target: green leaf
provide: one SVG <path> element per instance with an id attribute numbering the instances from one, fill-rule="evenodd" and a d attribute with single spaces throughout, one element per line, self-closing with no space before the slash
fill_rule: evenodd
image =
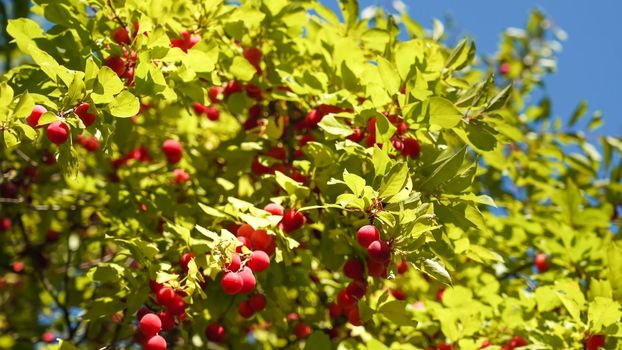
<path id="1" fill-rule="evenodd" d="M 348 136 L 352 133 L 352 129 L 348 126 L 340 122 L 334 115 L 330 114 L 323 117 L 321 121 L 317 125 L 328 134 L 335 136 L 344 136 L 342 137 Z"/>
<path id="2" fill-rule="evenodd" d="M 230 67 L 230 71 L 233 76 L 243 81 L 248 81 L 252 79 L 256 73 L 255 67 L 249 63 L 246 59 L 240 56 L 233 57 L 232 63 Z"/>
<path id="3" fill-rule="evenodd" d="M 443 265 L 439 262 L 435 260 L 429 259 L 425 259 L 423 263 L 423 270 L 432 277 L 436 279 L 440 282 L 448 285 L 452 285 L 452 281 L 451 277 Z"/>
<path id="4" fill-rule="evenodd" d="M 406 163 L 397 163 L 382 179 L 381 184 L 379 190 L 379 196 L 384 199 L 385 198 L 389 198 L 394 195 L 398 193 L 403 189 L 407 182 L 409 175 L 408 171 L 408 167 Z"/>
<path id="5" fill-rule="evenodd" d="M 326 333 L 319 331 L 314 331 L 311 335 L 306 341 L 305 345 L 304 350 L 327 349 L 331 349 L 331 343 L 330 339 Z"/>
<path id="6" fill-rule="evenodd" d="M 447 158 L 441 159 L 433 164 L 437 167 L 433 171 L 419 187 L 430 190 L 450 179 L 454 178 L 461 167 L 462 164 L 466 155 L 466 147 L 463 148 Z"/>
<path id="7" fill-rule="evenodd" d="M 59 343 L 57 349 L 58 350 L 78 350 L 78 348 L 69 342 L 65 341 L 67 340 L 59 339 Z"/>
<path id="8" fill-rule="evenodd" d="M 513 84 L 510 84 L 503 89 L 488 102 L 486 109 L 486 111 L 493 111 L 504 107 L 507 102 L 511 96 L 513 88 Z"/>
<path id="9" fill-rule="evenodd" d="M 585 114 L 587 111 L 587 102 L 583 99 L 576 108 L 571 118 L 568 122 L 568 126 L 571 127 L 575 125 Z"/>
<path id="10" fill-rule="evenodd" d="M 139 112 L 140 107 L 140 103 L 138 98 L 128 91 L 123 91 L 115 97 L 113 101 L 108 105 L 108 109 L 113 116 L 121 118 L 126 118 L 131 117 L 135 115 Z"/>
<path id="11" fill-rule="evenodd" d="M 378 66 L 379 72 L 385 87 L 390 96 L 400 91 L 401 81 L 397 69 L 393 63 L 389 61 L 382 57 L 378 57 Z"/>
<path id="12" fill-rule="evenodd" d="M 289 195 L 296 195 L 300 197 L 304 197 L 308 196 L 310 190 L 302 184 L 292 179 L 279 171 L 275 171 L 275 178 L 280 187 L 284 189 Z"/>
<path id="13" fill-rule="evenodd" d="M 16 134 L 13 130 L 9 129 L 5 129 L 2 134 L 3 136 L 4 143 L 7 148 L 11 148 L 19 144 L 21 142 L 20 141 Z"/>
<path id="14" fill-rule="evenodd" d="M 378 312 L 395 324 L 399 326 L 416 326 L 418 323 L 408 316 L 408 312 L 406 311 L 406 307 L 408 304 L 406 301 L 394 300 L 386 303 L 381 306 L 378 310 Z"/>
<path id="15" fill-rule="evenodd" d="M 458 70 L 464 68 L 470 61 L 469 61 L 471 49 L 470 51 L 469 43 L 470 41 L 468 37 L 459 42 L 457 46 L 453 49 L 446 63 L 446 69 L 456 69 Z"/>
<path id="16" fill-rule="evenodd" d="M 114 100 L 114 96 L 123 90 L 124 85 L 115 72 L 105 65 L 98 71 L 97 80 L 92 92 L 91 97 L 94 103 L 99 104 L 104 104 L 112 102 Z"/>
<path id="17" fill-rule="evenodd" d="M 440 97 L 432 97 L 428 100 L 429 106 L 429 120 L 431 124 L 439 126 L 442 128 L 452 128 L 458 125 L 462 118 L 462 114 L 455 106 L 452 102 L 444 98 Z"/>
<path id="18" fill-rule="evenodd" d="M 389 348 L 377 339 L 372 338 L 366 341 L 366 349 L 369 350 L 389 350 Z"/>
<path id="19" fill-rule="evenodd" d="M 588 319 L 590 330 L 595 333 L 599 333 L 605 328 L 614 324 L 620 324 L 622 316 L 622 312 L 620 309 L 620 304 L 608 298 L 596 297 L 594 301 L 589 304 L 588 311 Z"/>
<path id="20" fill-rule="evenodd" d="M 607 244 L 607 264 L 609 280 L 612 286 L 614 299 L 618 301 L 622 301 L 622 248 L 619 247 L 617 243 L 612 241 Z"/>
<path id="21" fill-rule="evenodd" d="M 355 195 L 360 196 L 363 192 L 363 190 L 366 184 L 365 180 L 359 176 L 355 174 L 345 172 L 343 176 L 343 179 L 345 183 Z"/>
<path id="22" fill-rule="evenodd" d="M 28 92 L 25 92 L 21 97 L 13 112 L 13 116 L 17 118 L 24 118 L 30 115 L 33 109 L 35 104 L 34 100 Z"/>

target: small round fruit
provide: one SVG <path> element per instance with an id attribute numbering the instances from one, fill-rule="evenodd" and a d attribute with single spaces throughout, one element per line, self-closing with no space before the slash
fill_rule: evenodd
<path id="1" fill-rule="evenodd" d="M 237 273 L 232 272 L 228 272 L 221 278 L 221 284 L 222 288 L 226 293 L 230 295 L 234 295 L 238 293 L 242 290 L 244 283 L 242 277 Z"/>
<path id="2" fill-rule="evenodd" d="M 270 263 L 270 258 L 265 252 L 260 250 L 257 250 L 251 253 L 250 258 L 247 265 L 252 271 L 257 273 L 265 270 L 269 267 Z"/>
<path id="3" fill-rule="evenodd" d="M 371 243 L 380 239 L 380 233 L 378 229 L 373 225 L 365 225 L 360 228 L 357 232 L 357 240 L 361 246 L 367 248 Z"/>
<path id="4" fill-rule="evenodd" d="M 255 312 L 259 312 L 263 310 L 267 304 L 267 300 L 264 294 L 253 294 L 249 299 L 249 301 L 250 305 Z"/>
<path id="5" fill-rule="evenodd" d="M 144 350 L 166 350 L 167 346 L 166 340 L 161 336 L 157 335 L 155 335 L 146 341 L 144 346 Z"/>
<path id="6" fill-rule="evenodd" d="M 69 136 L 69 130 L 68 126 L 64 123 L 60 121 L 55 121 L 48 125 L 46 133 L 49 140 L 53 143 L 59 145 L 64 143 L 68 140 Z"/>
<path id="7" fill-rule="evenodd" d="M 39 120 L 42 114 L 46 113 L 47 109 L 44 107 L 40 105 L 35 105 L 31 113 L 27 118 L 26 120 L 28 125 L 32 127 L 33 128 L 37 128 L 42 126 L 37 126 Z"/>
<path id="8" fill-rule="evenodd" d="M 367 248 L 368 254 L 371 259 L 380 262 L 384 262 L 390 259 L 391 250 L 388 244 L 384 241 L 380 240 L 376 240 L 369 244 Z"/>
<path id="9" fill-rule="evenodd" d="M 234 254 L 231 255 L 231 261 L 224 266 L 229 270 L 233 272 L 236 272 L 240 269 L 241 265 L 241 260 L 239 255 L 234 253 Z"/>
<path id="10" fill-rule="evenodd" d="M 182 268 L 183 271 L 186 272 L 188 271 L 188 265 L 191 259 L 192 260 L 194 257 L 195 256 L 191 253 L 186 253 L 181 256 L 180 261 L 179 263 Z"/>
<path id="11" fill-rule="evenodd" d="M 282 220 L 279 225 L 285 233 L 291 233 L 299 229 L 304 225 L 306 220 L 303 214 L 293 209 L 291 209 L 285 213 Z"/>
<path id="12" fill-rule="evenodd" d="M 206 328 L 205 332 L 207 339 L 213 342 L 220 343 L 224 342 L 226 340 L 226 336 L 224 328 L 219 324 L 215 323 L 210 323 Z"/>
<path id="13" fill-rule="evenodd" d="M 113 32 L 113 38 L 116 43 L 122 45 L 122 44 L 129 45 L 131 44 L 131 41 L 128 28 L 124 27 L 120 27 Z"/>
<path id="14" fill-rule="evenodd" d="M 345 290 L 346 292 L 352 299 L 357 300 L 361 299 L 366 293 L 367 289 L 367 283 L 366 283 L 362 281 L 356 281 L 356 280 L 349 283 Z"/>
<path id="15" fill-rule="evenodd" d="M 300 339 L 306 338 L 311 335 L 312 331 L 312 330 L 307 324 L 303 323 L 299 323 L 294 329 L 294 333 L 297 338 Z"/>
<path id="16" fill-rule="evenodd" d="M 209 106 L 205 108 L 205 113 L 207 118 L 212 121 L 217 121 L 219 118 L 219 110 L 216 108 Z"/>
<path id="17" fill-rule="evenodd" d="M 343 269 L 343 272 L 345 276 L 354 280 L 362 280 L 363 278 L 364 272 L 364 268 L 363 263 L 359 260 L 351 259 L 345 262 Z"/>
<path id="18" fill-rule="evenodd" d="M 142 317 L 139 323 L 139 327 L 144 335 L 148 337 L 154 336 L 160 332 L 162 328 L 162 323 L 160 319 L 156 314 L 152 313 L 148 313 Z"/>
<path id="19" fill-rule="evenodd" d="M 158 314 L 162 324 L 162 330 L 164 331 L 168 331 L 172 330 L 175 326 L 175 321 L 174 317 L 172 313 L 165 311 L 163 311 Z"/>
<path id="20" fill-rule="evenodd" d="M 250 301 L 243 301 L 239 306 L 238 311 L 241 316 L 247 319 L 253 316 L 254 312 L 254 311 L 249 302 Z"/>
<path id="21" fill-rule="evenodd" d="M 546 254 L 542 253 L 538 253 L 534 258 L 534 264 L 536 267 L 539 273 L 547 272 L 549 268 L 548 263 L 548 258 Z"/>
<path id="22" fill-rule="evenodd" d="M 83 102 L 81 103 L 75 107 L 74 112 L 82 121 L 85 126 L 88 127 L 93 124 L 96 119 L 97 115 L 93 113 L 89 113 L 90 104 Z"/>
<path id="23" fill-rule="evenodd" d="M 604 348 L 606 341 L 606 340 L 604 335 L 591 335 L 586 339 L 585 344 L 585 350 L 596 350 L 600 348 Z"/>
<path id="24" fill-rule="evenodd" d="M 169 139 L 163 142 L 162 149 L 168 161 L 168 162 L 173 164 L 177 163 L 181 160 L 182 156 L 182 146 L 180 142 L 172 139 Z"/>
<path id="25" fill-rule="evenodd" d="M 243 283 L 243 287 L 240 292 L 241 293 L 243 294 L 247 294 L 251 292 L 255 289 L 256 285 L 256 280 L 254 275 L 251 269 L 247 266 L 245 266 L 239 273 L 242 279 Z"/>
<path id="26" fill-rule="evenodd" d="M 172 304 L 175 301 L 176 295 L 175 291 L 172 288 L 168 287 L 162 287 L 157 291 L 156 298 L 157 301 L 160 305 L 165 306 Z"/>
<path id="27" fill-rule="evenodd" d="M 273 215 L 283 216 L 284 211 L 283 207 L 278 204 L 274 203 L 268 203 L 263 209 Z"/>

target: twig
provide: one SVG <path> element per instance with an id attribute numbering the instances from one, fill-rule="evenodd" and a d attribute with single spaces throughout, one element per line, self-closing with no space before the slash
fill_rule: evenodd
<path id="1" fill-rule="evenodd" d="M 112 0 L 108 0 L 107 2 L 113 13 L 114 19 L 119 23 L 122 28 L 128 28 L 126 24 L 123 21 L 118 15 L 116 11 L 116 10 L 112 4 Z"/>

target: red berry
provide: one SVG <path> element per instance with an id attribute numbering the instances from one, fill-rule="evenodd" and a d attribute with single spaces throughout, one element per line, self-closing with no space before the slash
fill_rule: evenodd
<path id="1" fill-rule="evenodd" d="M 264 230 L 257 230 L 252 233 L 250 237 L 250 241 L 254 249 L 264 251 L 266 254 L 271 255 L 274 253 L 276 245 L 275 239 Z"/>
<path id="2" fill-rule="evenodd" d="M 296 337 L 300 339 L 307 338 L 312 332 L 311 328 L 306 324 L 304 323 L 299 323 L 294 329 L 294 333 Z"/>
<path id="3" fill-rule="evenodd" d="M 198 102 L 195 102 L 193 105 L 193 109 L 196 115 L 201 115 L 206 113 L 206 109 L 207 107 Z"/>
<path id="4" fill-rule="evenodd" d="M 347 314 L 348 322 L 355 326 L 361 326 L 362 324 L 360 317 L 360 313 L 359 312 L 358 307 L 354 307 L 349 310 Z"/>
<path id="5" fill-rule="evenodd" d="M 183 38 L 177 39 L 172 39 L 170 45 L 172 47 L 177 47 L 186 52 L 199 42 L 201 39 L 201 37 L 196 35 L 191 35 L 188 31 L 184 31 L 180 33 L 182 37 Z"/>
<path id="6" fill-rule="evenodd" d="M 42 114 L 46 113 L 47 109 L 44 107 L 40 105 L 35 105 L 31 113 L 27 118 L 26 120 L 28 125 L 32 127 L 33 128 L 37 128 L 42 126 L 37 126 L 39 120 Z"/>
<path id="7" fill-rule="evenodd" d="M 454 347 L 450 344 L 446 343 L 441 343 L 437 345 L 437 350 L 452 350 L 453 348 Z"/>
<path id="8" fill-rule="evenodd" d="M 254 232 L 254 230 L 251 225 L 245 224 L 243 224 L 237 229 L 236 234 L 238 237 L 242 237 L 249 238 L 249 240 L 251 236 Z"/>
<path id="9" fill-rule="evenodd" d="M 282 216 L 284 211 L 283 207 L 278 204 L 274 203 L 268 203 L 264 208 L 264 210 L 272 214 L 273 215 L 277 215 Z"/>
<path id="10" fill-rule="evenodd" d="M 175 326 L 175 321 L 174 316 L 169 312 L 163 311 L 158 314 L 162 324 L 162 330 L 164 331 L 168 331 L 172 330 Z"/>
<path id="11" fill-rule="evenodd" d="M 404 292 L 398 289 L 392 289 L 390 292 L 393 297 L 398 300 L 405 300 L 406 298 L 406 296 Z"/>
<path id="12" fill-rule="evenodd" d="M 499 71 L 501 75 L 505 76 L 509 74 L 510 70 L 510 64 L 506 62 L 502 63 L 501 64 L 499 67 Z"/>
<path id="13" fill-rule="evenodd" d="M 516 336 L 512 338 L 508 344 L 509 347 L 513 349 L 514 348 L 523 346 L 527 345 L 526 341 L 521 337 L 520 336 Z"/>
<path id="14" fill-rule="evenodd" d="M 10 218 L 8 217 L 3 217 L 1 221 L 0 219 L 0 231 L 7 231 L 11 228 L 12 224 L 12 222 Z"/>
<path id="15" fill-rule="evenodd" d="M 261 88 L 252 83 L 248 83 L 245 87 L 246 92 L 247 96 L 255 100 L 260 101 L 263 99 L 262 92 Z M 256 70 L 261 74 L 261 70 L 259 66 L 255 66 Z"/>
<path id="16" fill-rule="evenodd" d="M 217 121 L 219 118 L 219 111 L 218 109 L 214 107 L 209 106 L 205 108 L 205 113 L 208 119 L 212 121 Z"/>
<path id="17" fill-rule="evenodd" d="M 171 303 L 167 305 L 167 310 L 173 314 L 176 315 L 180 315 L 184 313 L 186 308 L 186 304 L 181 295 L 176 295 L 172 302 Z"/>
<path id="18" fill-rule="evenodd" d="M 121 27 L 117 29 L 116 29 L 113 34 L 113 38 L 116 43 L 122 45 L 122 44 L 129 45 L 131 44 L 131 40 L 129 34 L 129 30 L 125 27 Z"/>
<path id="19" fill-rule="evenodd" d="M 194 258 L 194 255 L 191 253 L 186 253 L 181 256 L 180 261 L 179 263 L 182 268 L 183 271 L 186 272 L 188 271 L 188 265 L 190 261 L 190 260 Z"/>
<path id="20" fill-rule="evenodd" d="M 224 266 L 229 270 L 233 272 L 237 272 L 240 269 L 241 265 L 241 260 L 239 256 L 239 255 L 234 253 L 234 254 L 231 255 L 231 261 Z"/>
<path id="21" fill-rule="evenodd" d="M 367 289 L 367 283 L 362 281 L 351 281 L 347 286 L 345 290 L 346 292 L 352 299 L 357 300 L 361 299 L 366 293 Z"/>
<path id="22" fill-rule="evenodd" d="M 164 285 L 156 282 L 157 281 L 150 280 L 149 284 L 150 286 L 151 291 L 156 294 L 163 288 L 164 288 Z"/>
<path id="23" fill-rule="evenodd" d="M 238 311 L 241 316 L 248 319 L 249 318 L 253 316 L 254 312 L 254 311 L 249 302 L 247 301 L 243 301 L 239 306 Z"/>
<path id="24" fill-rule="evenodd" d="M 388 265 L 387 262 L 377 261 L 372 259 L 368 257 L 367 262 L 368 273 L 370 276 L 377 277 L 386 277 L 387 273 L 387 269 Z"/>
<path id="25" fill-rule="evenodd" d="M 137 320 L 140 321 L 146 314 L 151 313 L 151 311 L 148 307 L 144 306 L 143 306 L 137 311 L 136 316 Z"/>
<path id="26" fill-rule="evenodd" d="M 375 226 L 371 225 L 366 225 L 362 227 L 357 231 L 357 240 L 361 246 L 367 248 L 371 243 L 380 239 L 380 232 Z"/>
<path id="27" fill-rule="evenodd" d="M 371 259 L 380 262 L 385 262 L 390 258 L 391 250 L 388 244 L 384 241 L 380 240 L 376 240 L 369 244 L 367 248 L 368 254 Z"/>
<path id="28" fill-rule="evenodd" d="M 16 261 L 11 264 L 11 265 L 13 272 L 18 273 L 22 272 L 24 270 L 25 266 L 26 265 L 22 262 L 20 261 Z"/>
<path id="29" fill-rule="evenodd" d="M 605 337 L 604 335 L 591 335 L 586 339 L 585 344 L 585 350 L 596 350 L 600 348 L 604 348 L 606 342 Z"/>
<path id="30" fill-rule="evenodd" d="M 534 258 L 534 264 L 536 267 L 539 273 L 541 273 L 545 272 L 549 269 L 548 262 L 548 258 L 546 254 L 542 253 L 538 253 Z"/>
<path id="31" fill-rule="evenodd" d="M 239 273 L 240 277 L 241 277 L 243 282 L 243 286 L 240 292 L 240 293 L 245 294 L 247 294 L 251 292 L 255 289 L 256 285 L 256 280 L 254 275 L 251 269 L 247 266 L 245 266 Z"/>
<path id="32" fill-rule="evenodd" d="M 421 150 L 421 146 L 418 140 L 411 138 L 407 138 L 402 141 L 403 145 L 403 147 L 401 151 L 400 151 L 403 156 L 407 156 L 414 159 L 418 158 L 420 155 Z"/>
<path id="33" fill-rule="evenodd" d="M 396 265 L 398 274 L 402 274 L 406 272 L 408 269 L 408 263 L 406 260 L 402 260 Z"/>
<path id="34" fill-rule="evenodd" d="M 53 143 L 59 145 L 64 143 L 68 140 L 69 136 L 69 130 L 68 126 L 64 123 L 60 121 L 55 121 L 48 125 L 46 133 L 48 139 Z"/>
<path id="35" fill-rule="evenodd" d="M 243 244 L 241 245 L 236 247 L 236 252 L 238 253 L 242 253 L 243 251 L 242 247 L 245 246 L 249 249 L 252 249 L 252 247 L 249 239 L 245 237 L 241 236 L 238 236 L 237 239 Z"/>
<path id="36" fill-rule="evenodd" d="M 250 63 L 257 68 L 259 65 L 262 57 L 262 53 L 260 49 L 253 47 L 249 47 L 251 48 L 245 48 L 243 51 L 243 55 L 249 62 Z"/>
<path id="37" fill-rule="evenodd" d="M 340 317 L 343 313 L 343 309 L 340 305 L 333 303 L 332 303 L 328 305 L 329 316 L 334 319 Z"/>
<path id="38" fill-rule="evenodd" d="M 206 328 L 205 332 L 207 339 L 214 342 L 221 343 L 225 341 L 226 340 L 226 336 L 224 328 L 220 325 L 216 323 L 210 323 Z"/>
<path id="39" fill-rule="evenodd" d="M 480 347 L 480 349 L 483 349 L 488 347 L 491 346 L 491 342 L 487 340 L 486 340 L 484 341 L 483 341 Z"/>
<path id="40" fill-rule="evenodd" d="M 265 270 L 270 266 L 270 261 L 269 257 L 265 252 L 260 250 L 256 250 L 251 253 L 250 258 L 247 265 L 252 271 L 257 273 Z"/>
<path id="41" fill-rule="evenodd" d="M 42 334 L 41 339 L 44 342 L 49 343 L 54 342 L 55 338 L 56 338 L 54 334 L 55 333 L 49 332 L 51 331 L 47 331 Z"/>
<path id="42" fill-rule="evenodd" d="M 265 308 L 267 301 L 266 297 L 262 294 L 253 294 L 249 299 L 249 301 L 250 305 L 255 312 L 259 312 L 263 310 Z"/>
<path id="43" fill-rule="evenodd" d="M 437 301 L 441 302 L 442 301 L 445 289 L 446 288 L 440 288 L 437 292 L 436 297 Z"/>
<path id="44" fill-rule="evenodd" d="M 123 59 L 123 58 L 117 56 L 114 56 L 110 57 L 105 61 L 105 65 L 114 71 L 119 77 L 123 76 L 126 70 L 126 63 Z"/>
<path id="45" fill-rule="evenodd" d="M 163 142 L 162 149 L 169 163 L 177 163 L 181 160 L 182 156 L 182 146 L 180 142 L 172 139 L 169 139 Z"/>
<path id="46" fill-rule="evenodd" d="M 303 214 L 291 208 L 283 217 L 282 221 L 280 222 L 279 227 L 286 233 L 291 233 L 301 228 L 305 223 L 306 219 Z"/>
<path id="47" fill-rule="evenodd" d="M 152 313 L 148 313 L 142 317 L 139 323 L 139 327 L 144 335 L 150 337 L 157 334 L 162 330 L 162 324 L 160 318 L 156 314 Z"/>
<path id="48" fill-rule="evenodd" d="M 343 272 L 345 276 L 354 280 L 361 280 L 363 279 L 364 269 L 363 263 L 359 260 L 351 259 L 345 262 L 343 269 Z"/>
<path id="49" fill-rule="evenodd" d="M 212 103 L 218 103 L 220 100 L 220 94 L 223 93 L 223 88 L 219 86 L 213 86 L 209 88 L 208 93 L 208 97 Z"/>
<path id="50" fill-rule="evenodd" d="M 310 128 L 313 128 L 317 126 L 324 116 L 324 115 L 320 110 L 316 109 L 313 109 L 307 113 L 304 120 L 306 126 Z"/>
<path id="51" fill-rule="evenodd" d="M 232 295 L 239 293 L 243 287 L 243 280 L 241 276 L 237 273 L 232 272 L 228 272 L 224 274 L 221 280 L 221 284 L 222 288 L 227 294 Z"/>
<path id="52" fill-rule="evenodd" d="M 166 340 L 162 337 L 158 335 L 155 335 L 147 340 L 144 345 L 144 350 L 166 350 L 167 346 Z"/>
<path id="53" fill-rule="evenodd" d="M 173 170 L 173 174 L 175 181 L 176 185 L 180 185 L 190 180 L 190 176 L 184 169 L 180 169 L 178 168 Z"/>
<path id="54" fill-rule="evenodd" d="M 167 306 L 171 304 L 175 301 L 176 295 L 175 291 L 172 288 L 168 287 L 163 287 L 158 290 L 156 295 L 156 299 L 159 304 L 163 306 Z"/>
<path id="55" fill-rule="evenodd" d="M 227 98 L 233 94 L 242 92 L 242 85 L 240 82 L 236 81 L 230 81 L 225 87 L 223 91 L 224 97 Z"/>
<path id="56" fill-rule="evenodd" d="M 359 128 L 357 127 L 353 129 L 353 133 L 346 137 L 347 139 L 357 143 L 359 142 L 363 139 L 364 135 L 363 131 Z"/>
<path id="57" fill-rule="evenodd" d="M 339 292 L 337 296 L 337 304 L 343 307 L 354 305 L 357 301 L 344 289 Z"/>

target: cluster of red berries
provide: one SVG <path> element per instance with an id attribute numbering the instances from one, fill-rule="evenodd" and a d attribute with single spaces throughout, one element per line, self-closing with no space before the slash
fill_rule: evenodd
<path id="1" fill-rule="evenodd" d="M 365 225 L 357 230 L 357 242 L 363 247 L 367 249 L 368 256 L 367 263 L 368 272 L 370 276 L 379 277 L 385 277 L 387 273 L 387 267 L 389 266 L 391 253 L 391 249 L 388 243 L 381 239 L 379 230 L 373 225 Z"/>
<path id="2" fill-rule="evenodd" d="M 65 143 L 69 139 L 70 131 L 68 125 L 62 121 L 58 120 L 49 124 L 46 129 L 46 135 L 49 141 L 58 145 Z M 96 113 L 89 112 L 90 106 L 87 102 L 82 102 L 74 107 L 73 111 L 82 121 L 85 126 L 88 127 L 94 123 L 96 119 Z M 48 110 L 43 106 L 39 105 L 35 105 L 30 115 L 26 119 L 27 124 L 33 128 L 41 128 L 38 124 L 41 117 Z M 90 151 L 94 148 L 97 149 L 100 143 L 96 140 L 97 147 L 95 147 L 93 142 L 87 146 L 82 145 Z"/>
<path id="3" fill-rule="evenodd" d="M 265 251 L 259 250 L 255 250 L 248 254 L 244 254 L 239 250 L 237 251 L 245 257 L 243 261 L 238 253 L 233 253 L 229 262 L 225 264 L 224 273 L 221 280 L 221 286 L 225 293 L 232 295 L 240 293 L 247 294 L 254 290 L 256 286 L 256 280 L 253 273 L 258 273 L 266 270 L 270 264 L 270 260 L 269 256 Z"/>

